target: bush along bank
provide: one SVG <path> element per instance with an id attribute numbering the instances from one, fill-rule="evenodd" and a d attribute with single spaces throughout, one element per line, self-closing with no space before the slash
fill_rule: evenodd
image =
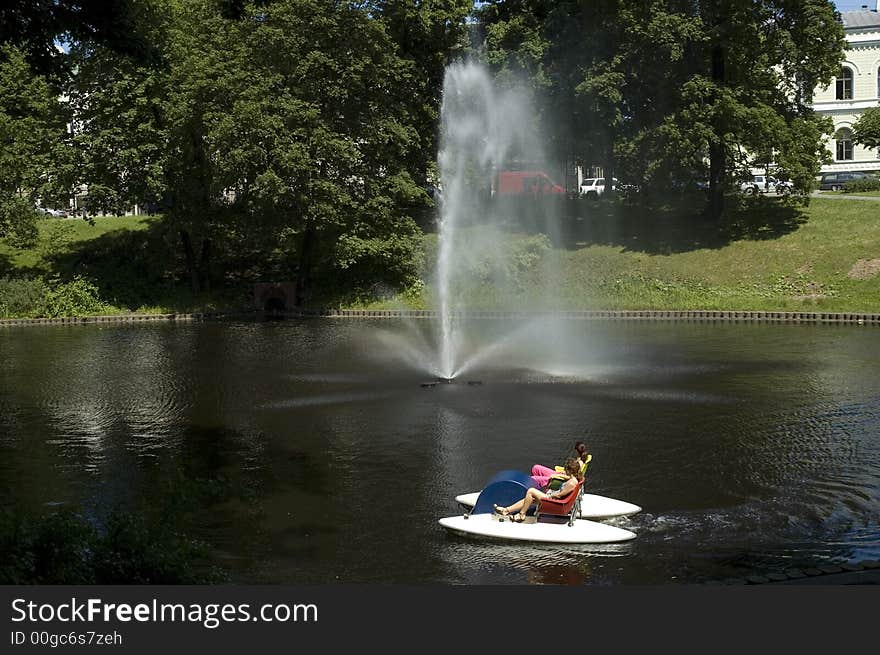
<path id="1" fill-rule="evenodd" d="M 66 510 L 39 516 L 0 508 L 0 552 L 4 553 L 0 566 L 0 585 L 60 584 L 214 584 L 228 581 L 226 573 L 209 562 L 207 545 L 184 534 L 180 534 L 163 525 L 148 523 L 141 517 L 122 511 L 113 512 L 102 525 L 96 525 L 77 512 Z"/>
<path id="2" fill-rule="evenodd" d="M 38 277 L 0 278 L 0 318 L 65 317 L 85 316 L 106 313 L 114 313 L 120 311 L 101 299 L 96 284 L 85 278 L 75 276 L 71 281 L 61 281 L 56 277 L 46 280 Z"/>

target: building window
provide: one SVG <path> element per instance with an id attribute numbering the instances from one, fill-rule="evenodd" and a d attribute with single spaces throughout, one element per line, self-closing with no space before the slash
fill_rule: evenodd
<path id="1" fill-rule="evenodd" d="M 853 75 L 852 70 L 846 67 L 842 67 L 840 74 L 836 82 L 836 99 L 841 100 L 851 100 L 853 97 Z"/>
<path id="2" fill-rule="evenodd" d="M 836 145 L 836 160 L 841 161 L 849 161 L 854 159 L 853 154 L 852 131 L 846 128 L 841 128 L 835 133 Z"/>

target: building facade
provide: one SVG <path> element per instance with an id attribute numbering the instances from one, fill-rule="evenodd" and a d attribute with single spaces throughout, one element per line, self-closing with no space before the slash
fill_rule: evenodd
<path id="1" fill-rule="evenodd" d="M 880 152 L 852 143 L 852 126 L 865 109 L 880 106 L 880 0 L 876 1 L 875 9 L 870 10 L 865 4 L 863 10 L 841 13 L 847 44 L 840 73 L 827 88 L 815 90 L 813 106 L 817 113 L 831 117 L 834 123 L 834 132 L 827 145 L 832 157 L 832 162 L 822 167 L 822 172 L 849 171 L 880 171 Z"/>

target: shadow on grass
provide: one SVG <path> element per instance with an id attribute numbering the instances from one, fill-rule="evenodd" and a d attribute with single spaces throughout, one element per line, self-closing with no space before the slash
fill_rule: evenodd
<path id="1" fill-rule="evenodd" d="M 14 278 L 55 278 L 60 282 L 69 282 L 79 275 L 95 284 L 100 301 L 124 311 L 194 312 L 220 310 L 252 311 L 253 307 L 253 283 L 270 281 L 290 282 L 295 278 L 292 253 L 270 239 L 257 236 L 248 241 L 233 235 L 220 234 L 212 243 L 211 288 L 196 295 L 191 290 L 178 229 L 172 222 L 158 216 L 136 227 L 125 226 L 94 236 L 75 229 L 73 223 L 55 223 L 33 251 L 30 265 L 23 266 L 6 253 L 0 251 L 0 278 L 4 271 Z M 341 272 L 326 258 L 314 263 L 313 297 L 323 301 L 325 296 L 341 295 L 366 295 L 376 287 L 384 285 L 382 275 L 394 277 L 380 266 L 351 267 Z"/>
<path id="2" fill-rule="evenodd" d="M 217 278 L 220 282 L 214 291 L 196 296 L 191 292 L 185 273 L 185 264 L 177 230 L 169 221 L 157 216 L 143 227 L 115 229 L 93 238 L 77 239 L 63 232 L 51 235 L 40 247 L 40 258 L 37 264 L 28 268 L 17 267 L 14 272 L 16 276 L 57 276 L 60 281 L 69 281 L 79 275 L 96 283 L 101 300 L 123 310 L 157 307 L 174 312 L 200 311 L 229 306 L 239 300 L 239 293 L 224 286 L 222 276 Z M 224 261 L 217 261 L 216 269 L 224 271 Z"/>
<path id="3" fill-rule="evenodd" d="M 570 205 L 566 216 L 562 217 L 556 245 L 568 249 L 576 249 L 594 245 L 618 246 L 625 251 L 634 251 L 652 254 L 671 254 L 703 249 L 718 249 L 735 241 L 746 240 L 753 241 L 775 239 L 798 229 L 807 219 L 804 209 L 797 201 L 772 197 L 749 198 L 733 196 L 727 199 L 728 206 L 722 221 L 716 222 L 709 219 L 702 213 L 705 205 L 704 198 L 697 196 L 691 198 L 683 198 L 675 204 L 651 208 L 612 201 L 579 201 Z"/>
<path id="4" fill-rule="evenodd" d="M 0 252 L 0 278 L 15 275 L 17 272 L 14 266 L 12 258 L 6 253 Z"/>
<path id="5" fill-rule="evenodd" d="M 46 267 L 65 281 L 78 275 L 89 278 L 98 286 L 100 298 L 120 308 L 134 309 L 143 306 L 162 305 L 180 294 L 180 264 L 175 255 L 175 245 L 172 241 L 172 231 L 164 221 L 158 219 L 151 222 L 143 230 L 117 229 L 88 240 L 74 241 L 54 246 L 50 243 L 43 257 Z"/>

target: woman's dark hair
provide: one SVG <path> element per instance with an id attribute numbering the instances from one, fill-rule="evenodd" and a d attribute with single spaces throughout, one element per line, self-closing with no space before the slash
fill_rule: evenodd
<path id="1" fill-rule="evenodd" d="M 587 447 L 583 442 L 579 441 L 575 445 L 575 450 L 579 455 L 582 459 L 587 453 Z"/>

